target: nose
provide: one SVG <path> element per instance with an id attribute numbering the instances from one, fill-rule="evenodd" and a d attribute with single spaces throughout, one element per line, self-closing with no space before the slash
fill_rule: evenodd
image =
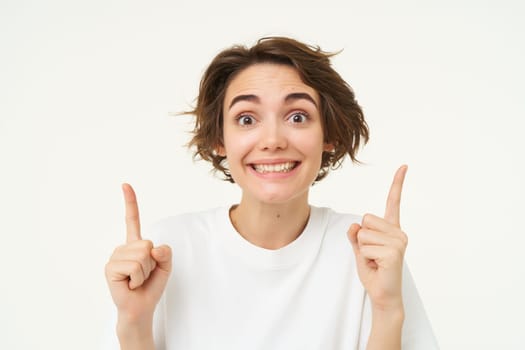
<path id="1" fill-rule="evenodd" d="M 287 146 L 287 139 L 283 124 L 282 126 L 277 120 L 273 119 L 271 120 L 265 120 L 263 127 L 261 129 L 261 135 L 259 143 L 260 150 L 273 151 L 281 149 L 285 149 Z"/>

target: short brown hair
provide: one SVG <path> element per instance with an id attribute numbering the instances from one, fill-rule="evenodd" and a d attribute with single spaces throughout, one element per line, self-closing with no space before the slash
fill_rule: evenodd
<path id="1" fill-rule="evenodd" d="M 217 55 L 206 70 L 202 78 L 195 108 L 184 114 L 194 114 L 196 118 L 192 138 L 188 146 L 195 146 L 194 158 L 199 158 L 212 162 L 214 169 L 222 172 L 228 181 L 234 182 L 225 164 L 226 157 L 217 154 L 217 148 L 223 145 L 223 106 L 226 89 L 234 77 L 249 66 L 259 63 L 269 63 L 282 64 L 294 67 L 298 72 L 302 81 L 317 91 L 320 97 L 320 110 L 325 142 L 334 144 L 334 151 L 323 152 L 321 166 L 316 182 L 326 176 L 330 168 L 334 169 L 340 166 L 347 153 L 353 162 L 357 162 L 356 154 L 361 142 L 366 143 L 369 138 L 369 130 L 361 108 L 358 104 L 351 88 L 331 66 L 330 58 L 336 54 L 322 51 L 319 47 L 314 47 L 286 37 L 267 37 L 259 40 L 252 48 L 236 45 L 224 50 Z"/>

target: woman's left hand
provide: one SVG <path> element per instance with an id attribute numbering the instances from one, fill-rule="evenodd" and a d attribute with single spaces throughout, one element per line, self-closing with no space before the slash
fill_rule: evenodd
<path id="1" fill-rule="evenodd" d="M 357 268 L 360 279 L 370 297 L 373 308 L 385 311 L 402 309 L 403 305 L 401 292 L 402 288 L 402 277 L 403 261 L 407 243 L 407 237 L 400 227 L 400 202 L 403 183 L 407 169 L 405 164 L 397 170 L 388 196 L 384 218 L 367 213 L 363 218 L 361 225 L 355 223 L 351 225 L 348 231 L 348 236 L 353 248 L 356 258 Z"/>

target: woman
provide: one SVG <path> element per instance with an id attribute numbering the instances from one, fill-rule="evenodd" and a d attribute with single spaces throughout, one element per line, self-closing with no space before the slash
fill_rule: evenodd
<path id="1" fill-rule="evenodd" d="M 330 54 L 288 38 L 264 38 L 251 48 L 235 46 L 217 55 L 203 76 L 195 110 L 196 124 L 191 145 L 196 148 L 196 156 L 212 162 L 214 168 L 242 188 L 242 197 L 238 205 L 168 218 L 155 225 L 150 236 L 158 245 L 141 237 L 137 200 L 131 186 L 123 184 L 126 207 L 127 243 L 116 249 L 106 267 L 106 276 L 118 313 L 117 334 L 121 349 L 437 349 L 431 329 L 408 271 L 404 271 L 403 258 L 408 239 L 399 226 L 400 197 L 407 166 L 402 166 L 394 176 L 384 217 L 367 214 L 362 217 L 311 206 L 307 199 L 311 185 L 325 177 L 330 168 L 337 168 L 347 153 L 354 162 L 360 143 L 368 141 L 368 128 L 351 89 L 330 66 Z"/>

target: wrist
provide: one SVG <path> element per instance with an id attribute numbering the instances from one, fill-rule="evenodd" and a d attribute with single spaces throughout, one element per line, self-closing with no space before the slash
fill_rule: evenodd
<path id="1" fill-rule="evenodd" d="M 373 318 L 386 319 L 392 321 L 398 320 L 402 322 L 405 316 L 404 307 L 402 302 L 398 302 L 385 305 L 387 304 L 382 304 L 376 305 L 372 304 L 372 312 Z"/>
<path id="2" fill-rule="evenodd" d="M 404 314 L 404 306 L 402 296 L 399 297 L 386 299 L 386 298 L 379 300 L 375 300 L 371 298 L 371 307 L 373 312 L 380 314 L 385 314 L 385 315 L 389 314 L 394 315 L 402 313 Z"/>
<path id="3" fill-rule="evenodd" d="M 373 323 L 383 323 L 391 325 L 400 325 L 404 322 L 405 316 L 404 308 L 390 308 L 386 309 L 382 308 L 372 308 L 372 317 Z"/>
<path id="4" fill-rule="evenodd" d="M 118 337 L 135 337 L 133 336 L 142 337 L 147 337 L 152 334 L 152 327 L 153 321 L 151 316 L 145 319 L 140 319 L 119 315 L 116 328 Z"/>

